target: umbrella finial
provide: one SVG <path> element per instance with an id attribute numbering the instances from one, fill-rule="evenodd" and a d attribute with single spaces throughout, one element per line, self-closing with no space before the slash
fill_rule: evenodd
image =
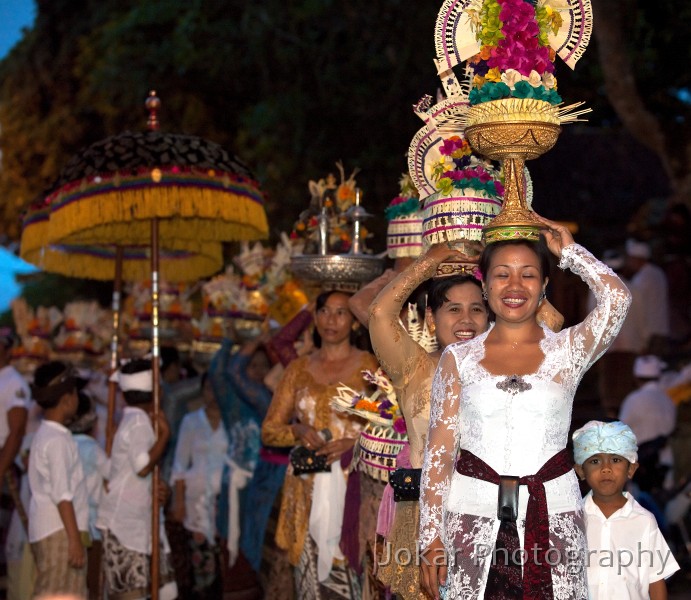
<path id="1" fill-rule="evenodd" d="M 161 100 L 157 96 L 155 90 L 151 90 L 145 102 L 146 109 L 149 111 L 149 116 L 147 122 L 147 127 L 149 131 L 158 131 L 160 126 L 157 113 L 161 105 Z"/>

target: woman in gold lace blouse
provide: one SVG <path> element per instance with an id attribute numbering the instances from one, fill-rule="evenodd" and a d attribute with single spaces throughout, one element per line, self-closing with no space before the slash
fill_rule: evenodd
<path id="1" fill-rule="evenodd" d="M 344 562 L 338 546 L 345 498 L 346 477 L 340 465 L 341 455 L 352 448 L 356 438 L 364 423 L 358 418 L 333 411 L 331 401 L 341 383 L 360 391 L 364 386 L 361 370 L 375 370 L 378 365 L 374 356 L 355 347 L 352 341 L 354 318 L 348 307 L 348 295 L 340 292 L 324 292 L 317 298 L 315 319 L 317 351 L 290 362 L 277 388 L 262 427 L 262 442 L 271 446 L 292 446 L 297 444 L 317 450 L 317 454 L 326 456 L 331 468 L 330 472 L 296 476 L 290 466 L 285 479 L 276 536 L 277 545 L 287 551 L 289 560 L 295 568 L 296 596 L 301 599 L 357 598 L 359 594 L 359 582 Z M 322 431 L 329 429 L 331 440 L 325 441 Z"/>
<path id="2" fill-rule="evenodd" d="M 434 276 L 439 265 L 444 262 L 467 261 L 467 257 L 445 245 L 435 245 L 403 271 L 380 292 L 370 309 L 369 331 L 373 347 L 382 367 L 390 377 L 396 390 L 397 398 L 405 419 L 410 447 L 410 467 L 421 468 L 430 415 L 431 382 L 442 351 L 447 345 L 468 340 L 484 332 L 488 324 L 488 312 L 482 297 L 481 283 L 473 277 L 457 275 L 434 280 L 429 287 L 426 315 L 427 325 L 435 332 L 439 347 L 436 351 L 429 353 L 413 340 L 401 323 L 399 316 L 410 294 L 420 285 Z M 418 502 L 397 502 L 395 512 L 394 522 L 387 541 L 388 547 L 381 558 L 377 577 L 394 593 L 405 600 L 428 598 L 420 588 L 419 567 L 416 561 L 416 549 L 419 514 Z"/>

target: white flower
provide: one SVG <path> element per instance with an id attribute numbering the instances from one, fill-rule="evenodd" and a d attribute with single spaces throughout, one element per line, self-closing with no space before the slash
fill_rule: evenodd
<path id="1" fill-rule="evenodd" d="M 556 79 L 552 73 L 546 72 L 542 75 L 542 83 L 547 90 L 555 88 L 556 84 Z"/>
<path id="2" fill-rule="evenodd" d="M 529 75 L 528 80 L 529 84 L 533 87 L 538 87 L 543 84 L 542 83 L 542 77 L 534 70 L 532 70 Z"/>
<path id="3" fill-rule="evenodd" d="M 516 83 L 522 80 L 522 76 L 517 70 L 513 69 L 507 69 L 501 76 L 502 82 L 506 84 L 510 89 L 513 89 Z"/>

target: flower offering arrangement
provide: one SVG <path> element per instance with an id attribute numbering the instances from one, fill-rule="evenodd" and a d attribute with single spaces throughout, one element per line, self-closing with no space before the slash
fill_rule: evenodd
<path id="1" fill-rule="evenodd" d="M 364 419 L 368 422 L 360 435 L 354 451 L 353 467 L 380 481 L 388 482 L 389 475 L 396 467 L 396 457 L 407 441 L 406 425 L 398 404 L 392 382 L 380 367 L 374 372 L 367 370 L 362 371 L 363 377 L 368 384 L 375 387 L 375 391 L 370 395 L 359 393 L 343 384 L 338 387 L 338 395 L 332 398 L 332 405 L 335 410 L 352 414 Z"/>

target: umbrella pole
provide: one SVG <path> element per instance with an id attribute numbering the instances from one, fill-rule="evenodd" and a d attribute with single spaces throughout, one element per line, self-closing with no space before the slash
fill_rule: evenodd
<path id="1" fill-rule="evenodd" d="M 123 255 L 124 253 L 122 245 L 116 245 L 116 252 L 114 286 L 112 298 L 113 331 L 111 341 L 111 348 L 110 375 L 118 368 L 119 356 L 119 345 L 121 314 L 122 272 Z M 108 456 L 111 454 L 114 435 L 114 426 L 115 404 L 117 388 L 117 382 L 109 380 L 108 389 L 107 422 L 106 427 L 106 445 L 105 449 Z"/>
<path id="2" fill-rule="evenodd" d="M 158 422 L 160 407 L 159 316 L 159 235 L 158 220 L 155 216 L 151 221 L 151 250 L 152 298 L 152 367 L 153 389 L 153 422 L 154 430 L 157 440 L 159 433 Z M 159 481 L 159 467 L 155 464 L 152 477 L 152 525 L 151 568 L 151 600 L 158 600 L 160 583 L 159 518 L 159 497 L 158 493 Z"/>

